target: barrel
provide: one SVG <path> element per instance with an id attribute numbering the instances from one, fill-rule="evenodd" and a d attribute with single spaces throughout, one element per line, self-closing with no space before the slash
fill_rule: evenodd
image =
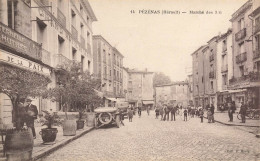
<path id="1" fill-rule="evenodd" d="M 93 112 L 88 112 L 86 113 L 87 117 L 87 121 L 85 122 L 87 122 L 87 126 L 92 127 L 96 126 L 95 125 L 95 113 Z"/>
<path id="2" fill-rule="evenodd" d="M 7 131 L 5 141 L 5 146 L 6 156 L 8 161 L 19 161 L 30 160 L 32 157 L 32 148 L 33 150 L 34 141 L 31 128 L 27 128 L 29 129 L 23 129 L 19 130 L 13 129 Z"/>
<path id="3" fill-rule="evenodd" d="M 76 135 L 76 131 L 77 127 L 76 120 L 64 120 L 63 127 L 63 135 L 66 136 L 72 136 Z"/>

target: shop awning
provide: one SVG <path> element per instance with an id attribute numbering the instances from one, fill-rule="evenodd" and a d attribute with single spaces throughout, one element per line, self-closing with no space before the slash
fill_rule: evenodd
<path id="1" fill-rule="evenodd" d="M 227 90 L 219 91 L 219 93 L 228 93 L 226 94 L 231 93 L 229 94 L 234 93 L 244 92 L 248 90 L 246 89 L 239 89 L 237 90 Z"/>
<path id="2" fill-rule="evenodd" d="M 117 99 L 116 98 L 104 97 L 107 99 L 112 101 L 117 102 Z"/>
<path id="3" fill-rule="evenodd" d="M 154 101 L 143 101 L 143 104 L 146 104 L 144 105 L 149 104 L 154 104 Z"/>

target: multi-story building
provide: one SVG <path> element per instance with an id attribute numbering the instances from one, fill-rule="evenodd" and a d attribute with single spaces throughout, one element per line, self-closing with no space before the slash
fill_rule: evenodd
<path id="1" fill-rule="evenodd" d="M 100 35 L 94 35 L 93 38 L 93 47 L 94 73 L 97 77 L 101 79 L 101 92 L 103 92 L 105 99 L 105 106 L 114 106 L 115 101 L 116 103 L 117 98 L 122 98 L 124 97 L 123 88 L 123 55 L 115 48 L 105 39 Z"/>
<path id="2" fill-rule="evenodd" d="M 148 72 L 147 69 L 143 71 L 141 71 L 133 69 L 129 69 L 128 72 L 128 91 L 127 89 L 128 97 L 128 102 L 134 106 L 142 105 L 145 109 L 147 106 L 151 106 L 150 107 L 154 105 L 154 98 L 153 79 L 154 73 L 152 72 Z"/>
<path id="3" fill-rule="evenodd" d="M 128 83 L 129 77 L 128 72 L 128 68 L 123 67 L 122 71 L 123 69 L 123 91 L 125 99 L 125 101 L 128 101 Z"/>
<path id="4" fill-rule="evenodd" d="M 80 63 L 83 71 L 88 70 L 91 74 L 93 69 L 92 42 L 92 22 L 97 20 L 93 11 L 88 1 L 84 0 L 77 1 L 73 0 L 62 0 L 54 1 L 42 0 L 20 1 L 16 0 L 12 1 L 0 0 L 0 13 L 1 37 L 0 44 L 1 61 L 8 61 L 4 59 L 11 58 L 15 61 L 7 62 L 20 68 L 23 63 L 23 69 L 32 70 L 42 74 L 48 75 L 52 81 L 49 85 L 50 88 L 59 85 L 61 75 L 74 60 Z M 59 103 L 53 102 L 47 99 L 36 98 L 33 103 L 40 109 L 38 111 L 51 109 L 54 111 L 61 110 Z M 18 65 L 17 62 L 21 62 Z"/>
<path id="5" fill-rule="evenodd" d="M 114 86 L 113 84 L 114 89 L 114 93 L 117 99 L 118 98 L 124 98 L 123 85 L 123 60 L 124 56 L 114 47 L 113 49 L 113 53 L 112 57 L 113 57 L 112 61 L 113 67 L 112 66 L 113 74 L 114 74 L 113 80 Z"/>
<path id="6" fill-rule="evenodd" d="M 195 106 L 203 106 L 204 104 L 205 86 L 204 81 L 205 83 L 204 78 L 207 78 L 208 72 L 204 71 L 208 69 L 206 69 L 204 68 L 205 58 L 204 56 L 206 51 L 208 47 L 209 46 L 205 45 L 199 48 L 194 52 L 191 54 L 192 58 L 192 65 L 193 89 L 193 98 Z"/>
<path id="7" fill-rule="evenodd" d="M 155 89 L 156 97 L 155 95 L 156 100 L 156 104 L 166 104 L 171 103 L 175 105 L 176 107 L 177 103 L 179 106 L 187 107 L 190 103 L 189 100 L 188 91 L 189 93 L 189 85 L 188 81 L 183 81 L 179 82 L 175 82 L 170 84 L 163 85 L 159 85 L 155 87 Z"/>
<path id="8" fill-rule="evenodd" d="M 194 105 L 193 96 L 193 78 L 192 74 L 189 74 L 188 77 L 187 81 L 188 83 L 188 96 L 189 104 L 193 106 Z"/>
<path id="9" fill-rule="evenodd" d="M 217 90 L 217 104 L 219 105 L 227 103 L 231 98 L 232 92 L 234 93 L 238 91 L 233 91 L 227 90 L 227 88 L 229 84 L 229 79 L 231 79 L 233 74 L 233 68 L 232 49 L 232 29 L 228 29 L 228 31 L 220 36 L 217 41 L 217 55 L 216 68 Z"/>
<path id="10" fill-rule="evenodd" d="M 258 38 L 259 32 L 258 28 L 259 22 L 259 1 L 255 0 L 248 0 L 245 4 L 238 9 L 232 16 L 231 20 L 232 24 L 232 31 L 233 29 L 232 36 L 233 40 L 232 44 L 233 48 L 233 77 L 229 80 L 229 84 L 228 88 L 232 90 L 233 89 L 245 89 L 240 92 L 232 96 L 232 101 L 235 101 L 237 106 L 239 107 L 241 102 L 244 102 L 254 107 L 259 106 L 259 83 L 260 77 L 258 72 L 258 68 L 259 60 L 257 57 L 257 53 L 259 49 L 258 46 L 259 42 Z"/>

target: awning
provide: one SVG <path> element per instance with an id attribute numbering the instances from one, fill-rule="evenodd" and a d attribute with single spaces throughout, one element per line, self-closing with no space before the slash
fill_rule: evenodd
<path id="1" fill-rule="evenodd" d="M 112 101 L 117 102 L 117 99 L 115 98 L 104 97 L 107 99 Z"/>
<path id="2" fill-rule="evenodd" d="M 225 93 L 229 94 L 234 93 L 244 92 L 248 90 L 246 89 L 240 89 L 236 90 L 227 90 L 219 91 L 219 93 Z"/>
<path id="3" fill-rule="evenodd" d="M 154 104 L 154 101 L 143 101 L 143 104 L 146 104 L 144 105 L 149 104 Z"/>

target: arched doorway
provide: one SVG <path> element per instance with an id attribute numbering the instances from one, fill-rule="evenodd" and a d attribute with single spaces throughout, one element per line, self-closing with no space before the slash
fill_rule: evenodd
<path id="1" fill-rule="evenodd" d="M 6 94 L 2 93 L 0 93 L 0 129 L 6 129 L 11 128 L 13 127 L 12 116 L 12 110 L 13 108 L 12 103 L 10 99 Z"/>

